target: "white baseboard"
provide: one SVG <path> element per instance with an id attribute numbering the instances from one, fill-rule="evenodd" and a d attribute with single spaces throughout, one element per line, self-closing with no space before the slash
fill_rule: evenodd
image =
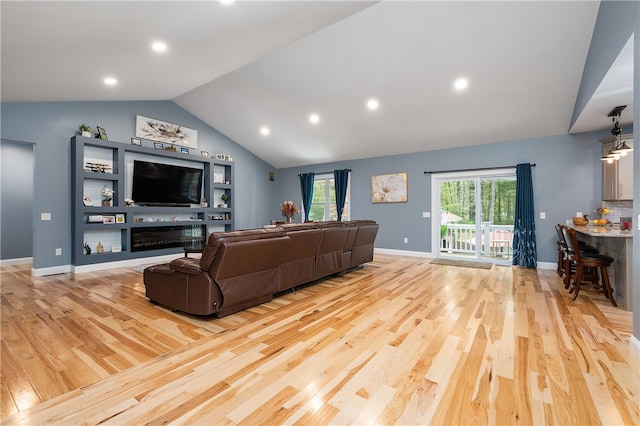
<path id="1" fill-rule="evenodd" d="M 41 276 L 52 275 L 71 272 L 76 273 L 90 272 L 123 267 L 132 267 L 167 262 L 180 257 L 180 254 L 167 255 L 141 258 L 118 261 L 100 263 L 88 265 L 72 266 L 74 265 L 63 265 L 54 267 L 44 268 L 32 269 L 32 276 Z"/>
<path id="2" fill-rule="evenodd" d="M 390 249 L 378 248 L 374 248 L 374 253 L 383 254 L 418 257 L 433 258 L 433 253 L 429 252 L 409 251 L 405 250 Z"/>
<path id="3" fill-rule="evenodd" d="M 374 253 L 394 255 L 407 256 L 421 257 L 430 258 L 435 258 L 432 252 L 428 252 L 410 251 L 393 249 L 375 248 Z M 552 270 L 557 268 L 557 263 L 551 262 L 537 262 L 537 269 L 547 269 Z"/>
<path id="4" fill-rule="evenodd" d="M 557 263 L 553 262 L 537 262 L 537 268 L 539 269 L 552 270 L 557 269 Z"/>
<path id="5" fill-rule="evenodd" d="M 636 337 L 632 335 L 630 338 L 630 351 L 633 356 L 640 360 L 640 341 Z"/>
<path id="6" fill-rule="evenodd" d="M 9 259 L 0 260 L 0 267 L 4 266 L 8 266 L 19 265 L 28 264 L 33 262 L 33 258 L 31 257 L 27 257 L 23 258 L 19 258 Z"/>
<path id="7" fill-rule="evenodd" d="M 157 256 L 109 262 L 86 265 L 76 266 L 72 266 L 72 272 L 77 273 L 98 271 L 115 268 L 140 266 L 150 264 L 154 264 L 168 262 L 177 258 L 180 257 L 180 254 L 171 254 L 169 255 Z"/>
<path id="8" fill-rule="evenodd" d="M 62 265 L 58 266 L 45 268 L 32 268 L 32 276 L 36 277 L 40 276 L 53 275 L 58 274 L 67 273 L 71 272 L 71 265 Z"/>

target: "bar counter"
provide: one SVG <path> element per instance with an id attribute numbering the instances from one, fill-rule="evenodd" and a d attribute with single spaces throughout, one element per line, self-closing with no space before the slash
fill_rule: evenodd
<path id="1" fill-rule="evenodd" d="M 571 225 L 577 232 L 583 235 L 582 240 L 598 249 L 601 254 L 613 257 L 614 261 L 608 271 L 613 291 L 614 297 L 619 307 L 629 311 L 632 311 L 633 289 L 632 267 L 633 245 L 632 232 L 626 231 L 621 231 L 619 228 L 610 226 L 579 226 Z"/>

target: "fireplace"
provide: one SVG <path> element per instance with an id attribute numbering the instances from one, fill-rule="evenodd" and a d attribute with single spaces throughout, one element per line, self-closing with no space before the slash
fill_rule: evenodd
<path id="1" fill-rule="evenodd" d="M 206 225 L 177 225 L 175 226 L 160 226 L 132 228 L 131 233 L 131 252 L 179 247 L 188 247 L 201 246 L 206 243 Z"/>

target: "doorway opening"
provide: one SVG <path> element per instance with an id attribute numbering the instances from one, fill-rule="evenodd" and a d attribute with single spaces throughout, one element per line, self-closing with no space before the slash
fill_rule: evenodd
<path id="1" fill-rule="evenodd" d="M 432 252 L 438 257 L 483 261 L 506 265 L 511 264 L 516 192 L 516 179 L 515 168 L 479 171 L 432 174 Z"/>

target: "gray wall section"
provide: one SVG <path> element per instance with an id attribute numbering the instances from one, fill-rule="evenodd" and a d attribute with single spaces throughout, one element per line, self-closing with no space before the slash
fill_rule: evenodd
<path id="1" fill-rule="evenodd" d="M 4 260 L 11 259 L 28 258 L 33 256 L 33 201 L 34 197 L 33 186 L 33 145 L 2 140 L 0 146 L 0 210 L 2 219 L 0 223 L 0 259 Z"/>
<path id="2" fill-rule="evenodd" d="M 583 110 L 629 38 L 640 30 L 640 1 L 601 1 L 593 34 L 584 69 L 569 128 L 571 128 Z"/>
<path id="3" fill-rule="evenodd" d="M 57 103 L 2 103 L 1 108 L 1 126 L 3 138 L 35 143 L 35 189 L 33 221 L 35 231 L 33 252 L 35 269 L 46 268 L 71 264 L 71 169 L 70 140 L 81 123 L 103 127 L 111 141 L 130 143 L 130 138 L 135 136 L 135 120 L 137 114 L 178 124 L 198 130 L 197 156 L 200 150 L 207 150 L 212 156 L 216 153 L 232 154 L 235 162 L 235 188 L 236 192 L 235 219 L 236 228 L 251 228 L 268 222 L 270 216 L 263 206 L 272 204 L 275 194 L 275 185 L 268 181 L 268 172 L 274 168 L 255 156 L 171 101 L 151 101 L 147 102 L 79 102 Z M 51 212 L 52 221 L 40 221 L 41 212 Z M 62 256 L 55 256 L 55 250 L 62 247 Z M 3 223 L 6 218 L 2 210 Z"/>
<path id="4" fill-rule="evenodd" d="M 557 258 L 556 236 L 554 226 L 574 216 L 576 211 L 589 212 L 601 205 L 601 146 L 598 139 L 609 136 L 608 130 L 576 135 L 563 135 L 462 148 L 423 152 L 410 154 L 278 170 L 278 200 L 292 199 L 299 203 L 301 199 L 298 173 L 329 171 L 339 168 L 351 168 L 351 219 L 373 219 L 381 224 L 375 246 L 381 248 L 422 252 L 432 252 L 431 241 L 431 219 L 422 218 L 422 211 L 431 212 L 432 217 L 440 212 L 431 211 L 431 176 L 423 172 L 501 166 L 512 166 L 525 162 L 536 163 L 533 173 L 535 197 L 538 260 L 542 262 L 555 262 Z M 408 172 L 408 201 L 404 203 L 372 204 L 371 199 L 371 177 L 375 175 L 400 172 Z M 540 211 L 546 212 L 546 220 L 539 220 Z M 404 236 L 409 238 L 409 244 L 402 243 Z M 279 209 L 276 204 L 273 215 L 277 215 Z"/>

